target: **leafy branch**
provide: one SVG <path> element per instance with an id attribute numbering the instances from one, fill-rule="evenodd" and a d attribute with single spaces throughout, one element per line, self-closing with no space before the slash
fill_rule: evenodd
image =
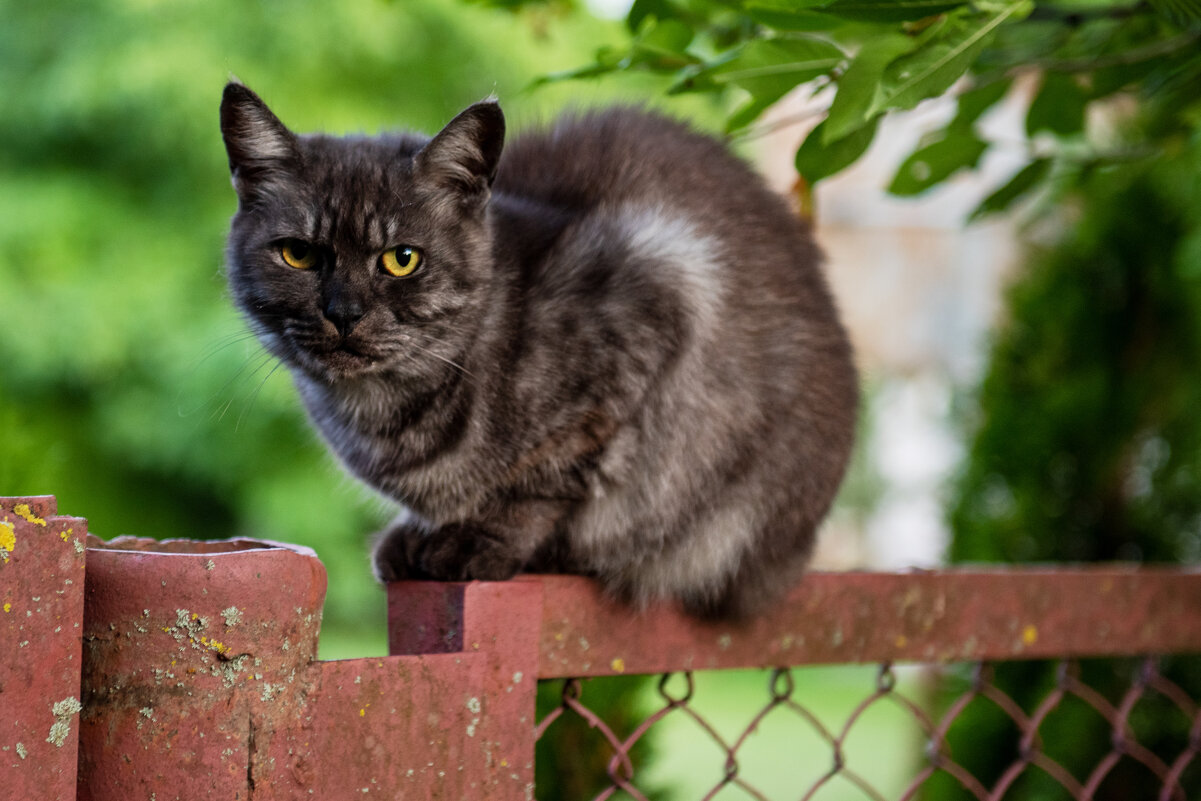
<path id="1" fill-rule="evenodd" d="M 744 139 L 811 116 L 805 113 L 765 126 L 756 120 L 798 86 L 836 89 L 824 117 L 798 148 L 795 165 L 806 188 L 849 167 L 871 146 L 882 117 L 910 109 L 931 98 L 954 94 L 959 112 L 943 129 L 928 135 L 898 169 L 888 188 L 893 194 L 912 195 L 931 190 L 961 170 L 974 168 L 993 145 L 978 132 L 976 122 L 1008 94 L 1017 75 L 1034 73 L 1036 87 L 1026 113 L 1026 135 L 1051 140 L 1051 147 L 1029 148 L 1026 164 L 977 208 L 973 218 L 1004 210 L 1020 199 L 1050 187 L 1068 188 L 1082 160 L 1099 168 L 1139 153 L 1150 159 L 1174 140 L 1194 135 L 1201 118 L 1201 0 L 770 0 L 636 0 L 627 16 L 628 46 L 599 51 L 593 63 L 547 80 L 594 78 L 612 73 L 644 71 L 671 77 L 669 93 L 705 92 L 727 98 L 727 134 Z M 1123 142 L 1090 127 L 1092 107 L 1119 108 L 1109 101 L 1120 95 L 1134 100 L 1132 113 L 1116 127 Z"/>

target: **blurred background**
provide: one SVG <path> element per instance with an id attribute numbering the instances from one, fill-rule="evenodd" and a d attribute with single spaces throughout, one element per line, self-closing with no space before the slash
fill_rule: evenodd
<path id="1" fill-rule="evenodd" d="M 0 3 L 0 297 L 0 494 L 54 493 L 65 512 L 89 518 L 91 532 L 105 538 L 125 534 L 155 537 L 218 538 L 249 535 L 315 547 L 330 572 L 324 647 L 334 654 L 384 653 L 382 592 L 369 577 L 365 538 L 391 516 L 388 507 L 342 475 L 304 421 L 288 377 L 258 347 L 228 302 L 223 272 L 224 233 L 236 206 L 216 117 L 223 84 L 234 75 L 263 95 L 286 123 L 297 131 L 366 132 L 403 128 L 433 133 L 467 104 L 497 93 L 514 128 L 538 123 L 566 104 L 588 105 L 616 97 L 657 99 L 654 78 L 524 89 L 545 72 L 576 66 L 593 49 L 623 33 L 619 22 L 549 9 L 516 15 L 445 0 L 345 3 L 144 1 L 23 3 Z"/>
<path id="2" fill-rule="evenodd" d="M 296 131 L 369 132 L 399 128 L 434 132 L 464 106 L 494 92 L 515 130 L 549 120 L 560 108 L 618 101 L 643 102 L 718 133 L 730 108 L 718 95 L 666 96 L 667 78 L 643 72 L 532 86 L 541 75 L 581 67 L 602 47 L 625 43 L 627 2 L 520 4 L 513 10 L 450 0 L 351 3 L 118 0 L 102 3 L 0 1 L 0 495 L 55 494 L 63 512 L 88 518 L 94 534 L 204 539 L 252 536 L 314 547 L 330 573 L 321 655 L 333 659 L 386 653 L 383 594 L 369 577 L 366 538 L 390 517 L 390 508 L 343 475 L 306 424 L 287 376 L 248 334 L 229 302 L 222 272 L 224 234 L 236 206 L 216 119 L 222 84 L 233 75 L 249 85 Z M 1073 191 L 968 225 L 968 214 L 1028 160 L 1033 137 L 1026 116 L 1039 81 L 1021 79 L 978 122 L 992 146 L 977 165 L 912 198 L 885 192 L 898 164 L 957 111 L 954 99 L 940 98 L 886 118 L 870 150 L 854 167 L 817 185 L 810 199 L 829 274 L 860 356 L 865 398 L 860 441 L 850 477 L 819 545 L 818 568 L 896 568 L 958 560 L 1197 560 L 1201 555 L 1201 316 L 1201 154 L 1195 113 L 1191 130 L 1124 166 L 1072 174 Z M 780 192 L 796 195 L 794 153 L 830 101 L 801 91 L 773 106 L 757 133 L 734 142 Z M 865 736 L 864 752 L 892 754 L 875 769 L 901 771 L 909 760 L 886 721 Z M 1102 129 L 1136 119 L 1129 100 L 1089 109 L 1090 125 Z M 742 709 L 740 687 L 760 678 L 738 678 L 716 697 L 715 716 Z M 832 704 L 843 686 L 871 680 L 846 672 L 822 674 Z"/>

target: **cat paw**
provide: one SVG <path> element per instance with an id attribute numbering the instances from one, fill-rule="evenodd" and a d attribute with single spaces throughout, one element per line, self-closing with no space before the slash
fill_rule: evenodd
<path id="1" fill-rule="evenodd" d="M 380 584 L 412 579 L 426 578 L 419 574 L 414 560 L 417 546 L 422 538 L 426 536 L 425 532 L 415 527 L 404 525 L 398 525 L 382 531 L 375 541 L 372 554 L 372 565 L 375 578 Z"/>
<path id="2" fill-rule="evenodd" d="M 468 523 L 453 523 L 428 533 L 410 529 L 395 529 L 387 531 L 377 543 L 373 557 L 375 575 L 380 582 L 411 580 L 466 581 L 471 580 L 500 581 L 510 579 L 522 570 L 524 563 L 506 543 L 482 527 Z"/>
<path id="3" fill-rule="evenodd" d="M 502 581 L 512 578 L 522 569 L 524 560 L 518 558 L 507 544 L 485 529 L 468 523 L 457 523 L 442 527 L 424 538 L 417 557 L 420 568 L 431 579 L 447 581 L 465 581 L 469 580 Z"/>

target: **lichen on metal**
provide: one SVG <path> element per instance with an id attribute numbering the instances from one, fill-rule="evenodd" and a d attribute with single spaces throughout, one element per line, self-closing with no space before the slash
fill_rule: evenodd
<path id="1" fill-rule="evenodd" d="M 0 741 L 8 758 L 0 795 L 6 798 L 72 798 L 76 782 L 75 727 L 70 719 L 78 713 L 80 640 L 83 606 L 83 583 L 73 584 L 83 567 L 83 556 L 73 553 L 63 538 L 63 533 L 87 530 L 83 520 L 58 516 L 53 497 L 0 498 L 0 633 L 0 683 L 3 713 L 0 717 Z"/>
<path id="2" fill-rule="evenodd" d="M 15 514 L 28 522 L 45 528 L 47 524 L 45 519 L 37 516 L 31 510 L 29 503 L 18 503 L 13 506 L 13 510 Z"/>
<path id="3" fill-rule="evenodd" d="M 46 741 L 61 748 L 70 733 L 70 719 L 79 713 L 82 707 L 78 699 L 72 696 L 64 699 L 54 704 L 51 711 L 55 719 L 51 727 Z"/>
<path id="4" fill-rule="evenodd" d="M 235 606 L 231 606 L 221 611 L 221 614 L 227 627 L 231 628 L 237 625 L 240 621 L 242 617 L 242 612 Z"/>
<path id="5" fill-rule="evenodd" d="M 9 561 L 9 555 L 15 551 L 16 545 L 15 525 L 5 520 L 0 520 L 0 561 L 5 563 Z"/>

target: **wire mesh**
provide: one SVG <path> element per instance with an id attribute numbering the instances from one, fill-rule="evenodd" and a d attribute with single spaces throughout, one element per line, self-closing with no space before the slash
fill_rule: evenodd
<path id="1" fill-rule="evenodd" d="M 871 675 L 856 671 L 858 687 L 833 689 L 827 680 L 814 681 L 809 672 L 831 669 L 793 668 L 758 673 L 759 697 L 749 703 L 745 692 L 732 704 L 742 716 L 736 721 L 719 697 L 703 703 L 697 680 L 714 674 L 665 673 L 641 694 L 642 717 L 632 719 L 628 705 L 618 710 L 601 695 L 590 704 L 589 680 L 570 679 L 553 683 L 558 691 L 553 707 L 543 710 L 536 729 L 541 754 L 553 752 L 557 731 L 582 724 L 593 732 L 591 747 L 604 754 L 591 784 L 579 798 L 662 799 L 818 799 L 938 799 L 1155 799 L 1173 801 L 1201 798 L 1201 709 L 1188 687 L 1201 687 L 1201 662 L 1196 657 L 1124 660 L 877 666 Z M 554 778 L 540 774 L 537 798 L 565 798 Z M 680 746 L 689 754 L 673 759 L 684 771 L 673 778 L 656 766 Z M 750 753 L 764 739 L 772 739 L 773 765 Z M 850 705 L 833 712 L 829 707 L 831 695 L 841 695 Z M 559 754 L 557 766 L 569 770 L 573 756 Z M 884 762 L 892 764 L 891 775 L 880 775 Z"/>

